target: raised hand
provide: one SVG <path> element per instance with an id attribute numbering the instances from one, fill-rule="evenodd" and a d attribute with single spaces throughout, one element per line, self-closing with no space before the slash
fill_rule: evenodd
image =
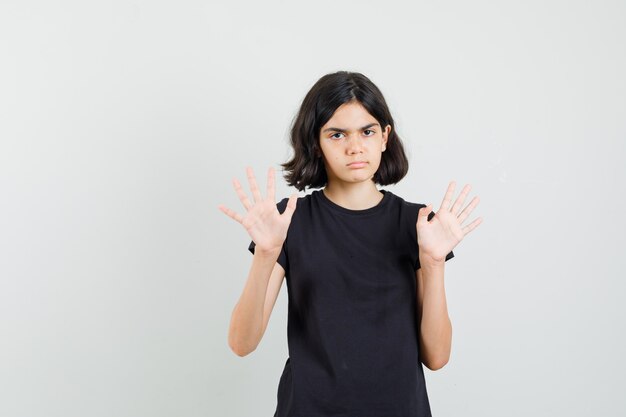
<path id="1" fill-rule="evenodd" d="M 289 225 L 297 204 L 297 193 L 292 194 L 283 213 L 279 213 L 275 200 L 275 191 L 274 170 L 271 166 L 268 171 L 267 184 L 267 197 L 263 198 L 259 190 L 252 168 L 247 166 L 247 175 L 254 202 L 251 203 L 238 180 L 234 177 L 233 184 L 239 197 L 247 212 L 244 216 L 237 213 L 221 204 L 217 207 L 224 213 L 244 226 L 251 238 L 255 243 L 255 251 L 280 251 L 287 234 Z"/>
<path id="2" fill-rule="evenodd" d="M 470 203 L 462 210 L 461 209 L 465 199 L 471 188 L 469 184 L 465 186 L 452 206 L 451 203 L 456 183 L 451 180 L 440 207 L 429 222 L 428 216 L 432 210 L 431 203 L 419 210 L 416 224 L 417 238 L 420 256 L 427 256 L 436 261 L 443 261 L 448 253 L 469 233 L 482 223 L 482 218 L 478 218 L 465 226 L 461 226 L 479 202 L 478 196 L 474 197 Z"/>

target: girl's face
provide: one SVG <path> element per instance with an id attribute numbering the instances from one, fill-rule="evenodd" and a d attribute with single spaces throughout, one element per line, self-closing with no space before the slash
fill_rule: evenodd
<path id="1" fill-rule="evenodd" d="M 320 130 L 320 144 L 323 160 L 327 174 L 329 183 L 342 182 L 353 183 L 367 181 L 372 179 L 380 164 L 382 153 L 386 148 L 387 139 L 391 129 L 390 124 L 383 128 L 373 116 L 357 101 L 346 102 L 338 108 L 330 119 Z"/>

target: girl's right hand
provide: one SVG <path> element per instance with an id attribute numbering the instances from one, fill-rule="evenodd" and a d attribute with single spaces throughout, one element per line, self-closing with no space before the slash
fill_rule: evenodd
<path id="1" fill-rule="evenodd" d="M 247 175 L 254 200 L 254 204 L 250 202 L 239 181 L 234 177 L 233 184 L 240 199 L 247 211 L 246 215 L 242 216 L 221 204 L 217 207 L 224 213 L 244 226 L 255 244 L 255 250 L 266 251 L 280 251 L 284 242 L 291 219 L 297 204 L 297 193 L 292 194 L 283 213 L 279 213 L 275 200 L 274 170 L 271 166 L 268 171 L 267 186 L 267 197 L 263 198 L 258 188 L 252 168 L 247 166 Z"/>

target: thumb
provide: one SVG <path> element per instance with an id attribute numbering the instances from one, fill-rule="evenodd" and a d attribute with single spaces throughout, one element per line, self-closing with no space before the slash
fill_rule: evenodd
<path id="1" fill-rule="evenodd" d="M 428 205 L 420 209 L 418 212 L 417 224 L 421 225 L 425 223 L 428 223 L 428 216 L 432 210 L 432 204 L 429 203 Z"/>
<path id="2" fill-rule="evenodd" d="M 288 221 L 291 221 L 292 216 L 297 206 L 297 201 L 298 197 L 297 193 L 293 193 L 289 198 L 285 209 L 282 215 L 286 217 Z"/>

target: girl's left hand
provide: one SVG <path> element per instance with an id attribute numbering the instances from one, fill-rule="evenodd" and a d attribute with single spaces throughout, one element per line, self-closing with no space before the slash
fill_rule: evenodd
<path id="1" fill-rule="evenodd" d="M 447 254 L 469 233 L 482 223 L 482 218 L 478 218 L 463 228 L 462 224 L 467 218 L 479 202 L 478 196 L 474 197 L 470 203 L 461 211 L 465 198 L 472 187 L 467 183 L 452 207 L 450 206 L 456 183 L 451 180 L 440 207 L 429 222 L 428 216 L 432 210 L 431 204 L 419 209 L 416 227 L 420 258 L 428 257 L 435 261 L 444 261 Z"/>

